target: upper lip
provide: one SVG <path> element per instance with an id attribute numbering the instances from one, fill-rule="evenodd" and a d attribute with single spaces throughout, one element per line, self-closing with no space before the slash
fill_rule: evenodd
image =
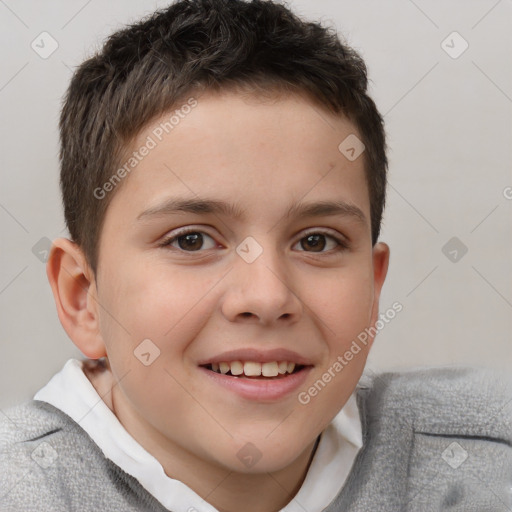
<path id="1" fill-rule="evenodd" d="M 292 362 L 298 365 L 308 366 L 313 364 L 310 360 L 293 351 L 287 349 L 279 348 L 263 351 L 259 349 L 247 348 L 246 349 L 242 349 L 227 351 L 209 358 L 199 361 L 198 365 L 204 365 L 223 362 L 241 361 L 245 362 L 249 361 L 263 363 L 280 361 Z"/>

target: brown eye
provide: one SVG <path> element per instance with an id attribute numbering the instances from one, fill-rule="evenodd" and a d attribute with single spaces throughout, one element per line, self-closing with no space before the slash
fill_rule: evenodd
<path id="1" fill-rule="evenodd" d="M 185 252 L 196 252 L 202 249 L 209 249 L 214 248 L 216 244 L 212 237 L 202 232 L 189 230 L 191 231 L 179 233 L 176 235 L 168 238 L 162 242 L 161 247 L 172 247 Z M 205 243 L 205 240 L 210 240 L 210 247 L 204 247 Z"/>
<path id="2" fill-rule="evenodd" d="M 301 238 L 296 245 L 300 245 L 301 249 L 306 252 L 321 253 L 335 253 L 343 250 L 348 249 L 348 244 L 341 237 L 339 238 L 329 233 L 317 232 L 312 232 Z"/>
<path id="3" fill-rule="evenodd" d="M 203 243 L 203 236 L 199 233 L 191 233 L 177 237 L 178 244 L 180 249 L 185 250 L 190 250 L 194 251 L 198 250 L 202 247 Z"/>
<path id="4" fill-rule="evenodd" d="M 325 240 L 325 236 L 320 234 L 313 234 L 309 235 L 301 240 L 301 247 L 306 250 L 310 249 L 314 252 L 321 252 L 325 248 L 326 244 Z"/>

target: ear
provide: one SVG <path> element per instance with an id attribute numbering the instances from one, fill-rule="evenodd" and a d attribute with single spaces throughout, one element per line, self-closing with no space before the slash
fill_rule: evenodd
<path id="1" fill-rule="evenodd" d="M 389 263 L 390 253 L 390 249 L 388 245 L 382 242 L 378 242 L 374 247 L 372 252 L 373 268 L 374 275 L 373 278 L 374 289 L 373 302 L 370 325 L 373 328 L 379 318 L 379 303 L 381 291 L 387 274 Z M 372 336 L 369 344 L 373 344 L 374 336 Z"/>
<path id="2" fill-rule="evenodd" d="M 47 276 L 52 289 L 60 322 L 70 338 L 83 354 L 92 359 L 96 359 L 106 356 L 105 344 L 100 334 L 96 283 L 92 272 L 81 249 L 73 242 L 64 238 L 60 238 L 53 241 L 52 247 L 46 266 Z"/>

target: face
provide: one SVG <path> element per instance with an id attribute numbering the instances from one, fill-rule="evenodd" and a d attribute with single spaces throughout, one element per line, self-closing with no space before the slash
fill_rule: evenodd
<path id="1" fill-rule="evenodd" d="M 377 320 L 379 295 L 387 267 L 387 245 L 371 246 L 370 207 L 362 156 L 351 161 L 337 149 L 343 139 L 358 132 L 348 120 L 328 114 L 301 97 L 292 95 L 266 102 L 232 93 L 201 95 L 167 134 L 162 127 L 172 114 L 165 114 L 140 133 L 129 152 L 151 147 L 121 184 L 108 208 L 101 236 L 96 287 L 100 334 L 105 345 L 112 372 L 119 383 L 112 392 L 117 415 L 137 436 L 149 438 L 170 453 L 186 452 L 206 462 L 235 472 L 273 472 L 293 463 L 315 439 L 345 404 L 361 376 L 370 342 L 341 368 L 335 365 L 362 331 Z M 247 463 L 246 453 L 260 459 L 255 464 Z M 308 392 L 320 378 L 326 384 Z"/>

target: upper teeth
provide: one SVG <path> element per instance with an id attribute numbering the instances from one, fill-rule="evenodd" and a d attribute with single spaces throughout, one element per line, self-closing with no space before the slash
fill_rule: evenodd
<path id="1" fill-rule="evenodd" d="M 212 370 L 224 374 L 231 370 L 231 374 L 237 376 L 243 374 L 247 376 L 258 376 L 262 375 L 266 377 L 273 377 L 279 374 L 292 373 L 295 368 L 295 363 L 286 361 L 261 363 L 248 361 L 245 362 L 238 361 L 228 362 L 212 363 Z"/>

